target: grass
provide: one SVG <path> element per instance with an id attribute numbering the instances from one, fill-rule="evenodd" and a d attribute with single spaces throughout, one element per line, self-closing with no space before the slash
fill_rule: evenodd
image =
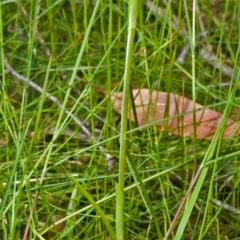
<path id="1" fill-rule="evenodd" d="M 239 74 L 239 49 L 240 5 L 234 1 L 190 1 L 185 0 L 167 3 L 144 1 L 138 4 L 138 16 L 133 45 L 133 53 L 129 55 L 132 88 L 148 88 L 181 94 L 207 107 L 223 113 L 223 118 L 212 141 L 200 140 L 171 135 L 164 131 L 158 131 L 152 122 L 142 127 L 128 121 L 125 129 L 126 143 L 122 142 L 123 134 L 121 118 L 113 109 L 110 99 L 111 92 L 126 90 L 126 53 L 130 45 L 128 41 L 129 5 L 127 1 L 41 1 L 1 1 L 0 6 L 1 71 L 0 174 L 0 239 L 167 239 L 240 239 L 239 223 L 239 171 L 239 136 L 219 141 L 227 118 L 238 120 L 240 99 L 237 89 Z M 4 71 L 4 55 L 16 72 L 42 87 L 42 93 Z M 117 158 L 113 170 L 109 172 L 106 154 Z M 61 107 L 48 98 L 48 93 L 59 100 Z M 100 86 L 106 94 L 99 93 L 92 85 Z M 85 128 L 81 129 L 72 116 L 80 120 Z M 195 176 L 195 184 L 191 184 Z"/>

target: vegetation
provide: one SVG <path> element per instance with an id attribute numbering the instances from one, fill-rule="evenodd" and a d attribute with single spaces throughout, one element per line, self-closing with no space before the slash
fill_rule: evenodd
<path id="1" fill-rule="evenodd" d="M 12 1 L 2 0 L 0 4 L 1 73 L 0 172 L 0 239 L 139 239 L 240 239 L 239 136 L 232 136 L 226 140 L 221 138 L 227 119 L 231 118 L 238 122 L 240 99 L 238 89 L 239 68 L 240 6 L 238 1 L 189 1 L 185 0 L 175 1 L 108 1 L 64 0 Z M 129 121 L 125 130 L 121 126 L 126 123 L 114 109 L 110 98 L 112 92 L 127 91 L 129 87 L 139 89 L 146 88 L 179 94 L 223 114 L 219 127 L 211 141 L 172 135 L 167 131 L 158 131 L 154 123 L 141 126 Z M 128 28 L 137 16 L 137 28 Z M 137 9 L 131 12 L 128 7 L 137 2 Z M 127 77 L 132 79 L 128 86 Z M 130 67 L 126 73 L 126 66 Z"/>

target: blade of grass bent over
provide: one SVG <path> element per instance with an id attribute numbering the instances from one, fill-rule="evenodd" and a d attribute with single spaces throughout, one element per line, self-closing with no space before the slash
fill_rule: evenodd
<path id="1" fill-rule="evenodd" d="M 107 229 L 111 237 L 111 239 L 115 240 L 117 239 L 115 234 L 108 219 L 106 215 L 103 211 L 99 206 L 98 204 L 92 197 L 79 182 L 77 182 L 75 178 L 73 178 L 70 174 L 69 177 L 73 180 L 77 187 L 88 200 L 96 210 L 101 217 L 101 218 Z"/>
<path id="2" fill-rule="evenodd" d="M 127 162 L 130 169 L 135 182 L 140 194 L 145 205 L 150 215 L 153 222 L 154 223 L 158 238 L 161 239 L 162 239 L 162 235 L 160 230 L 159 223 L 152 204 L 149 196 L 141 178 L 137 169 L 135 165 L 130 156 L 130 154 L 128 150 L 127 153 Z"/>

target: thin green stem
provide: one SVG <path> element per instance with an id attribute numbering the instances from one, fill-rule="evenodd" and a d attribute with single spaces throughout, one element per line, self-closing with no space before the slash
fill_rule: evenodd
<path id="1" fill-rule="evenodd" d="M 138 4 L 139 0 L 130 0 L 129 3 L 129 17 L 128 32 L 127 47 L 126 58 L 124 78 L 124 86 L 123 93 L 124 91 L 122 106 L 122 113 L 120 137 L 120 144 L 119 167 L 119 177 L 118 182 L 116 186 L 116 230 L 117 236 L 119 240 L 124 240 L 124 205 L 125 201 L 124 196 L 124 185 L 125 175 L 126 153 L 126 147 L 127 125 L 128 104 L 129 102 L 130 83 L 131 75 L 131 68 L 132 58 L 134 43 L 134 39 L 137 20 Z"/>

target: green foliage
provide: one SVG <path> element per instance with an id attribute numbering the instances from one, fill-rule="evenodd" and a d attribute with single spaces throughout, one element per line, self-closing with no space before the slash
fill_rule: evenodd
<path id="1" fill-rule="evenodd" d="M 0 239 L 24 239 L 24 234 L 29 235 L 27 239 L 118 239 L 116 223 L 116 205 L 120 203 L 118 196 L 125 196 L 125 202 L 122 206 L 124 228 L 119 228 L 125 239 L 163 239 L 169 231 L 169 239 L 236 239 L 240 238 L 239 221 L 240 196 L 239 183 L 239 136 L 234 136 L 226 140 L 219 140 L 227 118 L 238 119 L 239 95 L 237 89 L 239 74 L 239 51 L 240 5 L 234 1 L 165 1 L 143 1 L 138 5 L 137 22 L 132 47 L 128 43 L 129 29 L 129 1 L 72 1 L 60 0 L 20 1 L 0 1 L 1 77 L 0 128 Z M 112 91 L 123 91 L 124 87 L 124 74 L 126 70 L 126 57 L 129 47 L 134 48 L 128 62 L 131 72 L 131 87 L 153 89 L 181 94 L 205 106 L 223 113 L 223 118 L 212 142 L 170 135 L 164 131 L 157 131 L 154 126 L 147 125 L 140 127 L 131 122 L 127 121 L 125 148 L 121 148 L 122 137 L 120 116 L 114 112 L 109 97 Z M 4 56 L 16 72 L 42 87 L 42 94 L 5 71 Z M 116 157 L 114 169 L 108 172 L 107 154 Z M 61 107 L 49 99 L 49 93 L 60 101 Z M 69 113 L 78 118 L 87 130 L 81 128 Z M 185 202 L 179 214 L 175 214 L 184 198 Z M 97 92 L 93 85 L 101 87 L 106 93 Z M 119 156 L 126 159 L 126 164 L 119 164 Z M 197 173 L 194 185 L 191 181 Z M 182 60 L 178 57 L 185 52 Z"/>

